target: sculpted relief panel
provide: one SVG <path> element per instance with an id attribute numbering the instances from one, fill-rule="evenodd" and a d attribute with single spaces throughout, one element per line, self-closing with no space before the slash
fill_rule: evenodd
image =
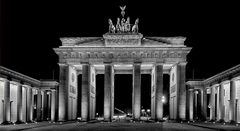
<path id="1" fill-rule="evenodd" d="M 60 59 L 76 58 L 85 59 L 91 59 L 108 58 L 186 58 L 186 56 L 187 52 L 181 51 L 123 51 L 119 52 L 63 52 L 59 53 Z"/>

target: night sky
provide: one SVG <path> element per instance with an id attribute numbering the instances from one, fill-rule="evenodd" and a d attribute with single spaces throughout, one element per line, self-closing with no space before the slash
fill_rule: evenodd
<path id="1" fill-rule="evenodd" d="M 117 17 L 120 17 L 119 5 L 126 5 L 126 16 L 130 16 L 132 24 L 136 18 L 140 18 L 139 27 L 139 32 L 146 36 L 183 36 L 187 37 L 185 44 L 193 48 L 191 52 L 188 56 L 187 73 L 187 79 L 193 79 L 193 69 L 195 79 L 202 79 L 210 77 L 220 72 L 239 64 L 240 49 L 239 37 L 240 25 L 239 15 L 240 9 L 237 3 L 223 2 L 195 2 L 180 2 L 172 1 L 168 2 L 158 0 L 154 1 L 150 0 L 145 1 L 121 0 L 98 1 L 88 0 L 83 2 L 79 0 L 78 1 L 65 1 L 65 2 L 45 0 L 26 0 L 22 1 L 18 0 L 1 0 L 1 11 L 0 60 L 0 64 L 6 67 L 37 79 L 52 79 L 54 73 L 54 78 L 58 80 L 58 56 L 54 53 L 53 49 L 61 45 L 59 37 L 76 37 L 101 36 L 108 31 L 108 18 L 112 19 L 115 24 Z"/>

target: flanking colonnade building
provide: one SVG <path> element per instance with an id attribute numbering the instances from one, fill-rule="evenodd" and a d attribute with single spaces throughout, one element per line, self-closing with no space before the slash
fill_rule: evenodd
<path id="1" fill-rule="evenodd" d="M 57 119 L 58 106 L 57 99 L 58 99 L 57 94 L 58 82 L 50 80 L 44 80 L 40 81 L 25 75 L 6 68 L 1 66 L 0 67 L 0 123 L 6 124 L 11 123 L 25 123 L 39 121 L 47 120 L 54 121 Z"/>
<path id="2" fill-rule="evenodd" d="M 223 122 L 233 122 L 240 123 L 240 65 L 231 68 L 204 80 L 194 80 L 186 82 L 187 88 L 187 92 L 189 99 L 189 110 L 188 112 L 189 120 L 193 121 L 194 120 L 203 120 Z"/>

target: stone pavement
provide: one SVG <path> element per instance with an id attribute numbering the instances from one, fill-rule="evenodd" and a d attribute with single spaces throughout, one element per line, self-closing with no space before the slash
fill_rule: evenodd
<path id="1" fill-rule="evenodd" d="M 191 122 L 189 123 L 185 123 L 191 125 L 198 127 L 202 127 L 207 129 L 211 129 L 225 131 L 240 131 L 240 124 L 234 124 L 224 123 L 208 122 Z"/>
<path id="2" fill-rule="evenodd" d="M 227 124 L 225 125 L 218 123 L 209 123 L 199 122 L 191 123 L 183 122 L 185 123 L 167 122 L 163 122 L 155 123 L 148 121 L 150 122 L 131 122 L 122 120 L 119 122 L 107 122 L 93 121 L 86 123 L 88 122 L 76 122 L 72 121 L 68 122 L 59 122 L 53 123 L 43 122 L 26 124 L 12 125 L 0 125 L 0 131 L 11 130 L 19 130 L 38 131 L 47 130 L 51 131 L 70 130 L 93 131 L 101 131 L 105 130 L 110 131 L 123 131 L 121 130 L 128 131 L 157 131 L 161 130 L 162 131 L 172 131 L 189 130 L 200 131 L 204 130 L 208 131 L 221 130 L 240 130 L 240 126 L 231 125 Z"/>

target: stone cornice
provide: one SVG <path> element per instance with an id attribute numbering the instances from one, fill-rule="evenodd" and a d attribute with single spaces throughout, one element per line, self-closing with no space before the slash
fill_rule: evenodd
<path id="1" fill-rule="evenodd" d="M 157 41 L 166 43 L 171 44 L 175 44 L 179 45 L 177 44 L 183 45 L 186 39 L 186 37 L 178 36 L 180 37 L 145 37 L 146 39 L 155 40 Z"/>
<path id="2" fill-rule="evenodd" d="M 196 85 L 196 86 L 200 84 L 198 83 L 202 83 L 199 85 L 202 85 L 207 88 L 208 87 L 212 87 L 220 84 L 224 84 L 230 82 L 232 80 L 239 80 L 240 78 L 240 76 L 236 76 L 236 74 L 240 74 L 240 64 L 236 66 L 224 71 L 213 76 L 209 78 L 202 81 L 201 80 L 197 81 L 187 81 L 186 84 L 194 86 Z"/>
<path id="3" fill-rule="evenodd" d="M 40 87 L 46 87 L 46 86 L 50 87 L 54 87 L 58 86 L 58 82 L 51 80 L 41 80 L 41 81 L 30 77 L 25 75 L 12 70 L 4 67 L 2 66 L 0 66 L 0 74 L 10 77 L 13 81 L 9 81 L 12 83 L 21 84 L 19 83 L 21 80 L 23 84 L 24 82 L 23 86 L 35 87 L 39 88 Z M 0 80 L 8 80 L 5 78 L 0 78 Z"/>
<path id="4" fill-rule="evenodd" d="M 188 81 L 187 80 L 186 85 L 193 86 L 204 86 L 204 85 L 203 81 Z"/>
<path id="5" fill-rule="evenodd" d="M 35 86 L 39 86 L 40 85 L 40 81 L 25 75 L 17 72 L 10 69 L 8 69 L 4 67 L 0 66 L 0 74 L 6 75 L 12 78 L 13 78 L 24 81 L 25 82 L 27 82 Z"/>
<path id="6" fill-rule="evenodd" d="M 240 73 L 240 64 L 236 66 L 224 71 L 213 76 L 205 80 L 204 79 L 204 84 L 206 85 L 216 82 L 221 82 L 224 78 L 224 80 L 232 78 L 232 76 L 234 76 L 236 74 Z"/>
<path id="7" fill-rule="evenodd" d="M 52 87 L 50 88 L 56 87 L 60 84 L 59 83 L 55 81 L 49 80 L 44 80 L 42 81 L 41 82 L 41 88 L 46 87 Z"/>

